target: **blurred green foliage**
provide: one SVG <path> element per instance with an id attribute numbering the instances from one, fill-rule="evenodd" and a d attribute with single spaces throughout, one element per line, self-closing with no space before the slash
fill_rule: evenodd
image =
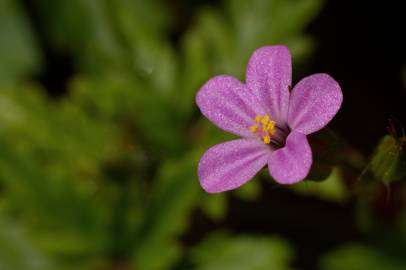
<path id="1" fill-rule="evenodd" d="M 233 137 L 220 131 L 197 114 L 194 98 L 198 88 L 214 74 L 227 73 L 243 79 L 245 66 L 249 56 L 257 47 L 268 44 L 287 44 L 291 49 L 294 61 L 301 62 L 314 50 L 314 40 L 302 32 L 322 7 L 322 0 L 260 0 L 248 1 L 226 0 L 217 5 L 206 5 L 194 10 L 184 30 L 177 29 L 177 14 L 168 1 L 116 0 L 31 1 L 32 12 L 37 16 L 34 24 L 23 1 L 0 0 L 0 269 L 22 270 L 41 269 L 133 269 L 141 270 L 182 269 L 183 262 L 189 262 L 193 269 L 290 269 L 294 252 L 287 242 L 277 237 L 221 234 L 211 234 L 193 247 L 187 247 L 180 237 L 193 230 L 190 224 L 192 213 L 198 209 L 216 223 L 225 217 L 228 207 L 227 194 L 207 195 L 201 190 L 196 177 L 196 167 L 200 156 L 207 147 Z M 36 79 L 49 70 L 47 59 L 49 52 L 56 55 L 68 55 L 73 63 L 73 72 L 66 83 L 58 83 L 68 91 L 61 98 L 51 98 L 45 90 L 62 93 L 62 89 L 47 89 Z M 340 202 L 348 198 L 340 169 L 335 169 L 325 183 L 311 182 L 295 189 L 296 193 Z M 254 201 L 262 194 L 258 178 L 232 194 L 243 200 Z M 330 174 L 332 166 L 339 161 L 324 160 L 321 172 L 313 174 L 325 179 Z M 329 258 L 326 269 L 337 269 Z M 370 255 L 368 250 L 362 253 L 366 261 Z"/>
<path id="2" fill-rule="evenodd" d="M 292 252 L 290 246 L 284 241 L 276 237 L 260 236 L 239 236 L 235 237 L 222 233 L 213 233 L 192 250 L 191 258 L 199 270 L 238 270 L 242 269 L 261 270 L 271 269 L 278 270 L 286 270 L 291 269 L 288 265 L 292 258 Z"/>
<path id="3" fill-rule="evenodd" d="M 334 168 L 331 174 L 325 179 L 321 182 L 307 181 L 302 182 L 292 186 L 291 188 L 298 193 L 305 195 L 312 196 L 319 198 L 323 200 L 337 202 L 343 202 L 348 199 L 349 195 L 345 186 L 344 181 L 342 174 L 338 168 Z"/>
<path id="4" fill-rule="evenodd" d="M 405 152 L 406 138 L 405 136 L 398 138 L 392 135 L 387 135 L 382 138 L 377 147 L 371 161 L 371 170 L 375 177 L 381 181 L 387 184 L 394 181 L 400 180 L 406 176 L 406 156 Z"/>
<path id="5" fill-rule="evenodd" d="M 52 269 L 51 267 L 52 265 L 48 259 L 35 248 L 32 245 L 26 238 L 25 232 L 20 228 L 6 222 L 2 220 L 0 224 L 0 240 L 2 244 L 0 247 L 0 269 L 14 269 L 37 270 L 41 270 Z"/>
<path id="6" fill-rule="evenodd" d="M 26 77 L 27 75 L 36 71 L 41 67 L 41 58 L 37 42 L 33 32 L 30 27 L 28 18 L 25 15 L 18 1 L 2 0 L 0 3 L 0 31 L 1 35 L 0 50 L 0 83 L 9 83 L 17 81 Z"/>
<path id="7" fill-rule="evenodd" d="M 344 269 L 349 270 L 378 270 L 382 269 L 393 270 L 399 270 L 404 269 L 406 262 L 403 257 L 398 257 L 388 254 L 384 251 L 380 251 L 370 247 L 357 244 L 352 244 L 350 245 L 344 246 L 330 254 L 326 255 L 321 262 L 322 269 L 327 270 L 340 270 Z"/>

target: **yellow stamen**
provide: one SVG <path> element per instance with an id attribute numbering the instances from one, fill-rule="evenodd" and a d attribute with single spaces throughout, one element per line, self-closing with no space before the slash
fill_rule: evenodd
<path id="1" fill-rule="evenodd" d="M 257 114 L 254 120 L 256 124 L 253 125 L 249 127 L 249 130 L 254 134 L 260 138 L 265 144 L 269 144 L 271 143 L 271 139 L 273 135 L 276 131 L 276 122 L 270 119 L 270 116 L 266 114 L 266 115 L 262 116 Z"/>
<path id="2" fill-rule="evenodd" d="M 268 123 L 263 125 L 263 131 L 266 132 L 273 133 L 275 126 L 275 122 L 271 120 L 270 119 Z"/>
<path id="3" fill-rule="evenodd" d="M 264 126 L 267 125 L 270 120 L 270 119 L 269 115 L 265 115 L 264 117 L 263 115 L 261 122 Z"/>
<path id="4" fill-rule="evenodd" d="M 271 134 L 272 131 L 272 134 L 275 130 L 276 123 L 273 121 L 271 121 L 268 125 L 268 130 Z"/>
<path id="5" fill-rule="evenodd" d="M 260 115 L 256 115 L 255 120 L 256 123 L 259 123 L 261 120 L 261 116 Z"/>
<path id="6" fill-rule="evenodd" d="M 252 133 L 256 133 L 258 130 L 258 126 L 256 125 L 254 125 L 249 128 Z"/>
<path id="7" fill-rule="evenodd" d="M 273 130 L 275 128 L 276 122 L 272 121 L 271 120 L 268 124 L 268 128 L 269 130 Z"/>

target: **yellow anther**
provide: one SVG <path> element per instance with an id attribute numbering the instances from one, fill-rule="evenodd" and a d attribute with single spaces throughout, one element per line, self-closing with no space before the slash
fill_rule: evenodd
<path id="1" fill-rule="evenodd" d="M 275 122 L 270 120 L 268 123 L 263 125 L 263 131 L 266 132 L 272 133 L 274 129 L 275 125 Z"/>
<path id="2" fill-rule="evenodd" d="M 249 128 L 252 133 L 256 133 L 258 130 L 258 126 L 256 125 L 254 125 Z"/>
<path id="3" fill-rule="evenodd" d="M 273 130 L 275 128 L 276 122 L 272 121 L 271 120 L 268 124 L 268 128 L 269 130 Z"/>
<path id="4" fill-rule="evenodd" d="M 263 142 L 266 144 L 270 144 L 271 139 L 270 136 L 263 136 Z"/>
<path id="5" fill-rule="evenodd" d="M 256 115 L 255 120 L 256 123 L 259 123 L 261 120 L 261 116 L 260 115 Z"/>
<path id="6" fill-rule="evenodd" d="M 265 115 L 264 117 L 263 115 L 261 122 L 264 126 L 267 125 L 270 120 L 270 119 L 269 115 Z"/>

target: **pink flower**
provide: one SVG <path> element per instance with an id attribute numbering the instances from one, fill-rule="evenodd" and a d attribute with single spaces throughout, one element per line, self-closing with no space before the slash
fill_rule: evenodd
<path id="1" fill-rule="evenodd" d="M 220 128 L 243 138 L 230 141 L 216 145 L 207 150 L 199 162 L 198 173 L 200 184 L 209 193 L 221 192 L 237 188 L 251 179 L 267 164 L 270 175 L 280 184 L 291 184 L 301 181 L 307 176 L 312 164 L 312 152 L 306 136 L 321 129 L 335 116 L 341 105 L 343 97 L 340 87 L 334 79 L 326 74 L 315 74 L 302 79 L 291 91 L 291 56 L 287 46 L 266 46 L 258 49 L 254 52 L 249 61 L 246 73 L 246 84 L 242 83 L 233 77 L 226 75 L 216 76 L 204 84 L 197 94 L 196 101 L 203 115 Z"/>

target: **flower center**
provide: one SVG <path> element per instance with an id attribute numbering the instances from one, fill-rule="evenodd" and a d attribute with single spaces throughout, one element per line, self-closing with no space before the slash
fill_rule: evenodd
<path id="1" fill-rule="evenodd" d="M 271 143 L 271 139 L 277 130 L 276 123 L 276 122 L 270 119 L 269 115 L 263 115 L 265 116 L 256 115 L 255 120 L 254 118 L 255 124 L 249 127 L 250 131 L 261 139 L 265 144 L 269 144 Z"/>

